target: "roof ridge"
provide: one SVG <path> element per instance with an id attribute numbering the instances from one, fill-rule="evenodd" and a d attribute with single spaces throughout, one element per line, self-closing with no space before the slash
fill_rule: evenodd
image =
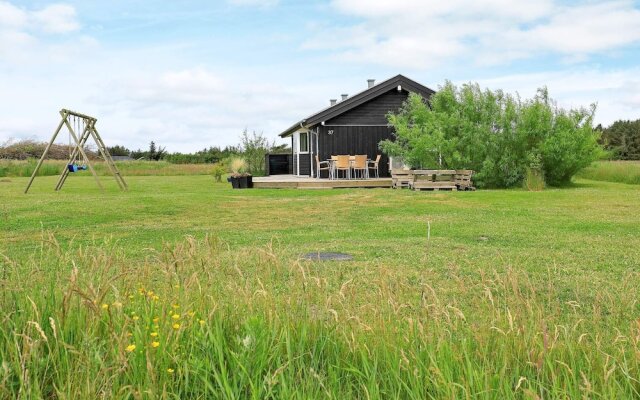
<path id="1" fill-rule="evenodd" d="M 338 110 L 345 108 L 344 112 L 349 111 L 351 105 L 355 103 L 354 107 L 360 106 L 359 102 L 361 98 L 365 98 L 368 92 L 374 92 L 389 85 L 392 82 L 405 80 L 409 84 L 417 89 L 431 94 L 436 92 L 431 89 L 401 74 L 398 74 L 389 78 L 363 90 L 346 99 L 324 108 L 299 121 L 278 135 L 281 137 L 287 136 L 299 127 L 303 127 L 306 122 L 332 110 Z M 370 100 L 364 100 L 365 102 Z M 314 125 L 317 121 L 313 123 Z"/>

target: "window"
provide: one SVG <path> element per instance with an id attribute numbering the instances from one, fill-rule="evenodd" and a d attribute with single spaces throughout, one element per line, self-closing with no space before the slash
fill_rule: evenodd
<path id="1" fill-rule="evenodd" d="M 299 135 L 299 153 L 308 153 L 309 151 L 309 133 L 307 132 L 300 132 Z"/>

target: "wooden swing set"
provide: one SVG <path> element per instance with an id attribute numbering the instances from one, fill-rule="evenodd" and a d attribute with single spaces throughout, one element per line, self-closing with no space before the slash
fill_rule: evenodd
<path id="1" fill-rule="evenodd" d="M 94 177 L 100 189 L 104 190 L 102 185 L 84 149 L 86 143 L 91 135 L 96 144 L 100 155 L 101 155 L 121 190 L 127 190 L 128 186 L 121 175 L 99 134 L 95 126 L 97 119 L 83 114 L 65 109 L 60 110 L 62 119 L 52 137 L 32 174 L 24 193 L 26 194 L 29 190 L 33 181 L 45 159 L 51 147 L 64 125 L 69 132 L 69 147 L 70 151 L 69 160 L 61 173 L 55 189 L 57 191 L 61 190 L 69 174 L 83 170 L 89 169 Z M 82 159 L 81 164 L 78 163 L 80 156 Z M 73 139 L 75 145 L 72 144 L 71 139 Z M 77 136 L 76 131 L 81 134 Z"/>

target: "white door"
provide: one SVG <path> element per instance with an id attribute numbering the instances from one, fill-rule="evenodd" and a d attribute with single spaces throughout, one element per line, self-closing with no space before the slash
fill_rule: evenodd
<path id="1" fill-rule="evenodd" d="M 306 130 L 302 131 L 298 131 L 294 132 L 293 137 L 293 144 L 294 174 L 301 177 L 300 164 L 301 159 L 310 160 L 311 152 L 310 150 L 311 146 L 310 142 L 311 138 L 310 132 Z M 305 171 L 305 177 L 309 175 L 313 168 L 313 163 L 310 163 L 311 171 Z"/>

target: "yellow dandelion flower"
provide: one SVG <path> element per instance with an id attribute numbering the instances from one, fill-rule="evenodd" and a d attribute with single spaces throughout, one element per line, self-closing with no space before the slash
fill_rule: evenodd
<path id="1" fill-rule="evenodd" d="M 179 289 L 181 287 L 179 286 L 181 285 L 178 284 L 174 285 L 174 287 L 175 289 Z"/>
<path id="2" fill-rule="evenodd" d="M 191 311 L 190 310 L 187 314 L 190 316 L 188 317 L 193 317 L 195 316 L 195 312 Z"/>
<path id="3" fill-rule="evenodd" d="M 152 337 L 157 337 L 158 335 L 158 333 L 156 332 L 151 332 L 150 335 Z"/>
<path id="4" fill-rule="evenodd" d="M 128 337 L 130 337 L 134 335 L 130 332 L 129 332 L 125 335 Z"/>
<path id="5" fill-rule="evenodd" d="M 131 318 L 135 321 L 139 320 L 139 317 L 136 315 L 135 315 Z"/>
<path id="6" fill-rule="evenodd" d="M 173 374 L 174 373 L 174 369 L 170 368 L 168 368 L 167 371 L 169 374 Z"/>
<path id="7" fill-rule="evenodd" d="M 173 329 L 177 330 L 178 329 L 179 329 L 181 325 L 178 323 L 176 323 L 172 325 Z"/>
<path id="8" fill-rule="evenodd" d="M 130 345 L 126 347 L 126 351 L 130 353 L 132 352 L 136 349 L 136 345 L 134 344 L 130 344 Z"/>
<path id="9" fill-rule="evenodd" d="M 153 299 L 154 301 L 158 301 L 159 300 L 159 296 L 155 295 L 154 294 Z"/>
<path id="10" fill-rule="evenodd" d="M 152 347 L 155 348 L 159 347 L 160 345 L 161 344 L 157 341 L 153 341 L 151 344 Z"/>
<path id="11" fill-rule="evenodd" d="M 199 322 L 200 325 L 203 326 L 204 326 L 206 322 L 205 321 L 205 320 L 200 319 Z"/>
<path id="12" fill-rule="evenodd" d="M 151 290 L 150 290 L 146 293 L 150 296 L 153 296 L 154 292 Z"/>
<path id="13" fill-rule="evenodd" d="M 108 304 L 102 304 L 101 307 L 103 310 L 107 310 L 109 306 Z"/>
<path id="14" fill-rule="evenodd" d="M 151 320 L 155 323 L 156 323 L 160 320 L 158 319 L 160 318 L 156 317 Z"/>
<path id="15" fill-rule="evenodd" d="M 174 314 L 173 316 L 172 314 L 172 319 L 176 320 L 180 319 L 180 314 Z"/>
<path id="16" fill-rule="evenodd" d="M 175 309 L 178 309 L 180 307 L 179 304 L 174 304 L 171 306 Z"/>

